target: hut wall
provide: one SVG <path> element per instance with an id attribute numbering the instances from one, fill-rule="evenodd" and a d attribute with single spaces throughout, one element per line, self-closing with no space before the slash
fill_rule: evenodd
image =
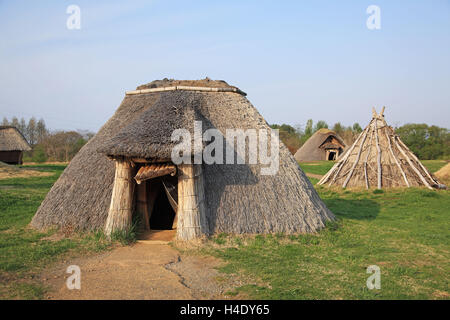
<path id="1" fill-rule="evenodd" d="M 22 158 L 23 152 L 21 151 L 0 151 L 0 161 L 9 164 L 22 164 Z"/>

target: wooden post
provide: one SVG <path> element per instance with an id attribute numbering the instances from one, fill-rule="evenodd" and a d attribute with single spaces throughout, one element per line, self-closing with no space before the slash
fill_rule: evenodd
<path id="1" fill-rule="evenodd" d="M 374 124 L 374 129 L 376 141 L 377 155 L 377 188 L 380 189 L 382 188 L 382 175 L 381 156 L 381 152 L 382 152 L 380 147 L 378 133 L 377 122 L 377 118 L 375 118 L 374 120 L 373 118 Z"/>
<path id="2" fill-rule="evenodd" d="M 391 142 L 390 137 L 387 132 L 385 132 L 389 147 L 390 152 L 396 164 L 402 175 L 406 185 L 409 189 L 410 185 L 409 182 L 403 169 L 402 168 L 400 163 L 393 151 Z"/>
<path id="3" fill-rule="evenodd" d="M 207 221 L 206 220 L 206 212 L 204 188 L 202 169 L 201 165 L 197 164 L 182 164 L 178 166 L 178 201 L 177 224 L 177 240 L 192 240 L 208 233 Z"/>
<path id="4" fill-rule="evenodd" d="M 374 132 L 372 128 L 371 133 L 369 147 L 369 149 L 368 149 L 364 163 L 364 171 L 365 177 L 366 189 L 369 189 L 369 185 L 367 169 L 367 165 L 369 157 L 372 147 L 373 138 Z"/>
<path id="5" fill-rule="evenodd" d="M 134 190 L 133 169 L 132 165 L 129 161 L 123 160 L 116 160 L 116 166 L 115 177 L 110 207 L 105 227 L 105 233 L 108 237 L 115 231 L 128 229 L 131 226 L 132 220 L 133 202 L 134 198 L 133 194 Z"/>
<path id="6" fill-rule="evenodd" d="M 370 128 L 369 127 L 364 131 L 364 135 L 360 144 L 359 152 L 358 152 L 356 160 L 355 160 L 351 169 L 346 179 L 343 184 L 343 188 L 346 188 L 347 185 L 352 176 L 352 175 L 357 164 L 359 162 L 360 156 L 362 152 L 367 135 L 368 132 Z"/>
<path id="7" fill-rule="evenodd" d="M 146 230 L 150 230 L 149 216 L 148 211 L 147 190 L 147 181 L 143 181 L 142 183 L 137 185 L 137 193 L 136 210 L 137 214 L 141 217 L 142 221 L 142 222 L 141 226 Z"/>
<path id="8" fill-rule="evenodd" d="M 394 136 L 394 142 L 395 142 L 398 149 L 402 154 L 405 158 L 410 166 L 421 180 L 424 185 L 428 188 L 432 190 L 434 190 L 433 189 L 422 175 L 419 170 L 415 167 L 411 160 L 406 153 L 400 146 L 398 143 L 398 141 L 402 141 L 396 136 Z"/>

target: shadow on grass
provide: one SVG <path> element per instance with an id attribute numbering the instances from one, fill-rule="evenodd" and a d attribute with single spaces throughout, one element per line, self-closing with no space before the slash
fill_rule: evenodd
<path id="1" fill-rule="evenodd" d="M 358 220 L 371 220 L 376 219 L 380 211 L 380 205 L 376 202 L 372 200 L 364 199 L 323 199 L 327 206 L 337 217 L 342 218 Z"/>

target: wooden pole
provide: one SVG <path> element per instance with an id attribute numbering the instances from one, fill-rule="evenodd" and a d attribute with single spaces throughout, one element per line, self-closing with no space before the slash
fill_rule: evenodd
<path id="1" fill-rule="evenodd" d="M 364 171 L 365 177 L 366 189 L 369 189 L 369 185 L 367 169 L 367 165 L 369 157 L 371 152 L 373 139 L 374 131 L 372 128 L 371 133 L 369 145 L 369 149 L 367 152 L 366 157 L 364 163 Z"/>
<path id="2" fill-rule="evenodd" d="M 377 126 L 377 118 L 374 119 L 375 123 L 374 126 L 376 142 L 377 152 L 377 168 L 378 166 L 377 175 L 377 185 L 378 189 L 381 189 L 382 185 L 382 176 L 381 157 L 381 149 L 379 143 L 378 131 Z"/>
<path id="3" fill-rule="evenodd" d="M 353 173 L 356 166 L 359 161 L 360 157 L 364 145 L 365 139 L 366 141 L 367 134 L 370 128 L 368 127 L 365 131 L 364 129 L 364 134 L 362 140 L 360 144 L 359 153 L 358 151 L 357 157 L 346 179 L 343 184 L 343 188 L 347 188 L 346 187 Z"/>
<path id="4" fill-rule="evenodd" d="M 430 175 L 428 170 L 423 166 L 421 162 L 415 155 L 412 151 L 410 151 L 408 147 L 399 139 L 398 138 L 399 144 L 401 144 L 404 148 L 405 150 L 409 151 L 409 153 L 413 159 L 417 162 L 422 169 L 431 181 L 433 181 L 437 184 L 439 184 L 439 182 L 437 181 Z"/>
<path id="5" fill-rule="evenodd" d="M 208 233 L 207 227 L 205 199 L 203 177 L 201 165 L 182 164 L 178 166 L 178 201 L 177 224 L 177 239 L 186 241 L 201 237 L 203 235 Z"/>
<path id="6" fill-rule="evenodd" d="M 328 175 L 328 174 L 319 181 L 319 184 L 324 184 L 329 178 L 333 172 L 337 169 L 337 171 L 329 185 L 331 186 L 334 182 L 339 174 L 346 161 L 355 147 L 356 145 L 359 141 L 363 134 L 363 132 L 361 132 L 354 144 L 351 147 L 346 153 L 343 158 L 343 159 L 338 162 L 330 171 L 330 175 Z"/>
<path id="7" fill-rule="evenodd" d="M 411 161 L 407 154 L 405 152 L 400 146 L 397 141 L 398 138 L 396 137 L 397 139 L 393 140 L 396 142 L 396 145 L 399 150 L 406 159 L 408 163 L 414 171 L 419 177 L 426 187 L 432 190 L 434 190 L 433 189 L 422 175 L 419 171 L 414 165 Z"/>
<path id="8" fill-rule="evenodd" d="M 115 177 L 110 207 L 105 227 L 105 234 L 109 237 L 114 231 L 127 230 L 131 225 L 132 221 L 132 217 L 134 194 L 133 167 L 129 161 L 123 160 L 115 160 L 116 166 Z"/>
<path id="9" fill-rule="evenodd" d="M 137 196 L 136 211 L 142 219 L 142 223 L 141 225 L 143 226 L 144 230 L 150 230 L 149 216 L 148 211 L 147 188 L 147 184 L 145 180 L 143 183 L 137 185 Z"/>
<path id="10" fill-rule="evenodd" d="M 392 146 L 390 139 L 390 138 L 387 132 L 385 132 L 387 140 L 388 140 L 389 148 L 390 152 L 396 163 L 401 173 L 408 188 L 410 187 L 410 185 L 405 173 L 401 166 L 401 165 L 393 151 Z"/>

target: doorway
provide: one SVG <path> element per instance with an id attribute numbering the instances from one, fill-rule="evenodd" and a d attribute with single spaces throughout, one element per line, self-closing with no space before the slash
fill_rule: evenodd
<path id="1" fill-rule="evenodd" d="M 336 152 L 333 151 L 329 151 L 327 160 L 331 161 L 336 160 Z"/>
<path id="2" fill-rule="evenodd" d="M 149 188 L 153 188 L 153 192 L 157 193 L 154 201 L 153 208 L 149 208 L 149 224 L 151 230 L 172 230 L 176 212 L 170 202 L 168 196 L 169 196 L 164 185 L 163 177 L 154 179 L 153 183 L 149 184 Z"/>

